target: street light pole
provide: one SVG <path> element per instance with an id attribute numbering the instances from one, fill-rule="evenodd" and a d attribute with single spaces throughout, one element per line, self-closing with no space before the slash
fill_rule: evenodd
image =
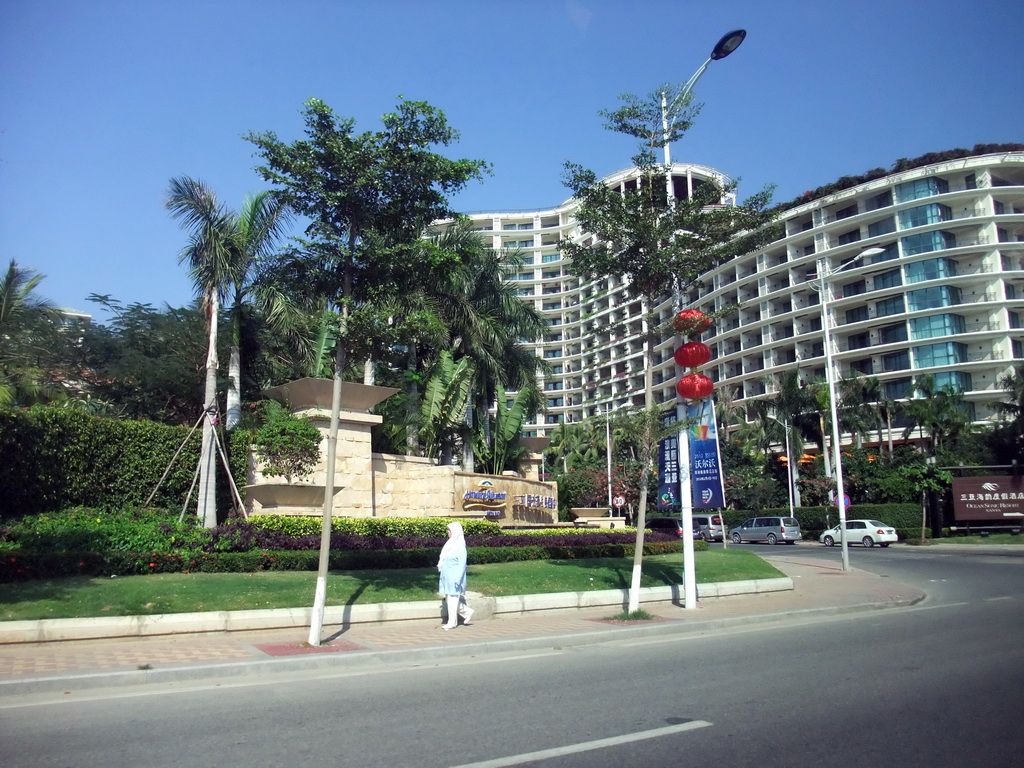
<path id="1" fill-rule="evenodd" d="M 830 285 L 828 279 L 853 265 L 862 258 L 882 253 L 883 249 L 879 247 L 872 247 L 861 252 L 835 272 L 830 270 L 826 258 L 818 259 L 818 288 L 820 293 L 823 334 L 826 362 L 826 374 L 832 423 L 832 444 L 834 459 L 836 483 L 836 501 L 839 519 L 842 566 L 843 571 L 850 571 L 846 525 L 846 507 L 840 439 L 840 431 L 837 404 L 836 379 L 833 360 L 831 322 L 828 304 L 832 298 Z"/>
<path id="2" fill-rule="evenodd" d="M 692 528 L 692 482 L 690 472 L 689 446 L 687 430 L 684 426 L 687 420 L 686 405 L 680 402 L 676 407 L 676 419 L 681 428 L 677 432 L 677 456 L 680 491 L 680 509 L 683 531 L 684 569 L 683 579 L 684 591 L 683 608 L 691 610 L 697 607 Z M 746 30 L 734 30 L 721 37 L 714 47 L 710 56 L 693 75 L 669 104 L 667 92 L 661 91 L 661 117 L 666 186 L 669 205 L 673 207 L 675 198 L 672 177 L 670 142 L 675 118 L 670 119 L 670 112 L 679 102 L 684 102 L 711 62 L 728 56 L 742 43 L 746 35 Z M 678 292 L 675 297 L 676 311 L 682 309 Z M 679 346 L 680 339 L 677 335 L 675 347 Z M 723 532 L 725 527 L 723 517 Z"/>

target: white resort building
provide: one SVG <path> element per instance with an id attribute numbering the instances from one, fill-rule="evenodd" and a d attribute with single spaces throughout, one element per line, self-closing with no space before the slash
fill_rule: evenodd
<path id="1" fill-rule="evenodd" d="M 877 377 L 887 399 L 904 399 L 915 376 L 930 373 L 938 386 L 950 385 L 963 392 L 977 422 L 989 421 L 1002 394 L 997 380 L 1024 358 L 1024 152 L 1016 151 L 952 159 L 885 175 L 787 208 L 780 216 L 782 235 L 767 247 L 731 261 L 704 275 L 682 299 L 682 307 L 710 311 L 739 308 L 702 337 L 714 353 L 703 371 L 739 405 L 775 393 L 780 375 L 797 369 L 803 382 L 825 377 L 825 362 L 818 274 L 819 261 L 824 261 L 833 297 L 829 304 L 839 379 L 861 374 Z M 548 321 L 547 333 L 536 342 L 536 354 L 552 365 L 543 383 L 547 406 L 525 434 L 544 435 L 560 422 L 574 422 L 623 407 L 643 405 L 643 306 L 630 299 L 621 280 L 579 281 L 558 246 L 568 238 L 578 242 L 589 236 L 575 225 L 573 200 L 547 211 L 470 213 L 476 229 L 496 248 L 520 248 L 526 263 L 510 274 L 524 301 L 532 301 Z M 656 349 L 655 385 L 657 402 L 675 401 L 674 341 L 669 335 Z M 677 163 L 672 168 L 677 198 L 709 179 L 728 180 L 723 173 L 705 166 Z M 634 168 L 604 178 L 610 186 L 636 184 Z M 655 310 L 661 323 L 678 309 L 669 296 Z M 874 255 L 857 258 L 870 247 Z"/>

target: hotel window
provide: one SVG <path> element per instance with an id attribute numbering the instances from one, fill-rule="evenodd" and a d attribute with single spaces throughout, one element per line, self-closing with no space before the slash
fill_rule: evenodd
<path id="1" fill-rule="evenodd" d="M 898 258 L 899 256 L 899 251 L 896 243 L 892 243 L 884 247 L 883 252 L 875 255 L 871 257 L 868 263 L 875 264 Z"/>
<path id="2" fill-rule="evenodd" d="M 957 275 L 957 264 L 954 260 L 947 258 L 937 258 L 906 265 L 907 282 L 911 283 L 953 277 Z"/>
<path id="3" fill-rule="evenodd" d="M 850 362 L 850 370 L 857 374 L 866 375 L 870 375 L 873 373 L 872 358 L 865 358 L 865 359 L 853 361 Z"/>
<path id="4" fill-rule="evenodd" d="M 518 229 L 521 230 L 528 230 L 533 229 L 533 224 L 531 223 L 522 223 L 518 224 Z"/>
<path id="5" fill-rule="evenodd" d="M 547 271 L 543 273 L 543 279 L 554 279 L 560 277 L 560 270 L 555 270 L 553 271 Z"/>
<path id="6" fill-rule="evenodd" d="M 551 371 L 554 374 L 562 374 L 563 372 L 563 365 L 559 364 L 559 365 L 552 366 Z"/>
<path id="7" fill-rule="evenodd" d="M 550 302 L 544 303 L 543 308 L 545 310 L 553 310 L 560 309 L 562 306 L 560 300 L 555 302 Z"/>
<path id="8" fill-rule="evenodd" d="M 882 220 L 868 225 L 868 236 L 873 237 L 894 232 L 896 229 L 895 221 L 893 217 L 890 216 Z"/>
<path id="9" fill-rule="evenodd" d="M 973 389 L 971 374 L 964 372 L 948 371 L 950 372 L 940 372 L 933 374 L 933 382 L 938 389 L 949 388 L 959 392 L 965 392 Z M 974 404 L 965 404 L 972 407 Z M 972 412 L 972 421 L 974 420 Z"/>
<path id="10" fill-rule="evenodd" d="M 558 397 L 560 398 L 547 398 L 547 407 L 562 407 L 564 404 L 564 398 Z"/>
<path id="11" fill-rule="evenodd" d="M 521 264 L 525 266 L 526 265 L 532 265 L 534 262 L 534 258 L 532 255 L 528 255 L 521 258 Z"/>
<path id="12" fill-rule="evenodd" d="M 563 383 L 559 381 L 560 382 L 550 382 L 545 385 L 545 391 L 557 391 L 563 389 Z"/>
<path id="13" fill-rule="evenodd" d="M 858 213 L 857 205 L 854 204 L 843 209 L 836 211 L 835 215 L 835 219 L 838 220 L 854 216 Z"/>
<path id="14" fill-rule="evenodd" d="M 845 297 L 857 295 L 866 292 L 866 281 L 862 279 L 845 285 L 838 291 L 839 295 Z"/>
<path id="15" fill-rule="evenodd" d="M 561 259 L 561 255 L 557 253 L 552 254 L 544 254 L 542 257 L 542 262 L 545 263 L 555 262 Z"/>
<path id="16" fill-rule="evenodd" d="M 900 228 L 905 229 L 947 221 L 952 218 L 952 211 L 948 206 L 937 204 L 929 204 L 898 212 Z"/>
<path id="17" fill-rule="evenodd" d="M 851 335 L 848 339 L 848 347 L 850 350 L 866 348 L 870 346 L 870 333 L 867 332 L 860 333 Z"/>
<path id="18" fill-rule="evenodd" d="M 913 385 L 910 378 L 899 378 L 883 383 L 883 393 L 885 398 L 893 400 L 900 399 L 907 397 L 909 388 Z"/>
<path id="19" fill-rule="evenodd" d="M 873 284 L 873 289 L 878 290 L 896 287 L 902 285 L 902 279 L 900 270 L 898 268 L 874 275 Z"/>
<path id="20" fill-rule="evenodd" d="M 879 329 L 879 340 L 881 344 L 887 344 L 896 343 L 908 340 L 906 325 L 902 323 L 883 327 Z"/>
<path id="21" fill-rule="evenodd" d="M 845 311 L 846 324 L 860 322 L 869 319 L 869 314 L 867 306 L 862 306 Z M 814 330 L 819 330 L 819 328 Z"/>
<path id="22" fill-rule="evenodd" d="M 513 223 L 514 224 L 507 224 L 507 223 L 502 225 L 502 230 L 505 231 L 511 230 L 515 230 L 517 229 L 517 225 Z"/>
<path id="23" fill-rule="evenodd" d="M 527 288 L 521 288 L 517 291 L 519 296 L 530 296 L 535 294 L 534 286 L 531 286 Z"/>
<path id="24" fill-rule="evenodd" d="M 921 233 L 901 238 L 901 242 L 904 255 L 908 256 L 956 247 L 956 238 L 952 233 L 939 231 Z"/>
<path id="25" fill-rule="evenodd" d="M 534 279 L 534 272 L 523 272 L 518 274 L 518 276 L 514 279 L 525 281 Z"/>
<path id="26" fill-rule="evenodd" d="M 946 193 L 948 192 L 948 184 L 945 180 L 935 177 L 928 177 L 900 184 L 895 187 L 895 197 L 897 202 L 903 202 Z"/>
<path id="27" fill-rule="evenodd" d="M 559 349 L 555 349 L 553 350 L 546 350 L 544 353 L 544 359 L 550 359 L 562 357 L 562 351 Z"/>
<path id="28" fill-rule="evenodd" d="M 886 190 L 886 191 L 870 198 L 865 201 L 865 209 L 868 211 L 875 210 L 892 205 L 893 198 L 891 190 Z"/>
<path id="29" fill-rule="evenodd" d="M 952 306 L 959 304 L 961 300 L 960 291 L 957 287 L 949 286 L 937 286 L 929 288 L 925 288 L 906 292 L 909 311 L 914 311 Z"/>
<path id="30" fill-rule="evenodd" d="M 905 312 L 903 295 L 898 295 L 893 297 L 876 302 L 875 307 L 877 317 L 899 314 Z"/>
<path id="31" fill-rule="evenodd" d="M 559 414 L 557 415 L 550 415 L 546 416 L 545 421 L 546 424 L 555 424 L 562 423 L 563 419 L 563 414 Z"/>
<path id="32" fill-rule="evenodd" d="M 1012 355 L 1014 359 L 1020 359 L 1024 358 L 1024 343 L 1018 340 L 1011 340 Z"/>
<path id="33" fill-rule="evenodd" d="M 531 248 L 534 246 L 534 242 L 533 238 L 528 240 L 520 240 L 517 244 L 519 248 Z"/>
<path id="34" fill-rule="evenodd" d="M 555 342 L 562 341 L 562 333 L 557 333 L 555 334 L 551 334 L 545 335 L 544 340 L 546 342 Z"/>
<path id="35" fill-rule="evenodd" d="M 923 346 L 914 348 L 914 358 L 916 366 L 920 368 L 949 365 L 967 362 L 967 345 L 954 342 L 941 343 Z"/>
<path id="36" fill-rule="evenodd" d="M 965 321 L 963 317 L 955 314 L 941 314 L 928 317 L 914 318 L 910 320 L 912 336 L 915 340 L 960 334 L 965 332 Z"/>
<path id="37" fill-rule="evenodd" d="M 900 351 L 884 355 L 881 357 L 882 370 L 886 372 L 901 370 L 906 370 L 910 368 L 910 362 L 908 350 L 900 350 Z"/>
<path id="38" fill-rule="evenodd" d="M 844 245 L 858 241 L 861 239 L 860 229 L 859 228 L 852 230 L 845 233 L 840 234 L 838 238 L 838 245 Z"/>

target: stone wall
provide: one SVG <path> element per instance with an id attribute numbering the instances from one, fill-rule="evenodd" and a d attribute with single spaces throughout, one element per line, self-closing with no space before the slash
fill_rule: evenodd
<path id="1" fill-rule="evenodd" d="M 458 517 L 493 520 L 506 527 L 557 523 L 557 485 L 536 479 L 539 454 L 529 456 L 526 463 L 532 477 L 496 476 L 459 472 L 455 466 L 439 466 L 431 459 L 371 452 L 371 426 L 381 423 L 381 417 L 367 412 L 375 393 L 370 391 L 386 389 L 346 383 L 345 398 L 361 398 L 360 407 L 342 407 L 336 453 L 332 515 L 346 517 Z M 321 515 L 323 506 L 330 412 L 323 405 L 327 381 L 305 379 L 267 392 L 292 403 L 294 415 L 310 419 L 321 432 L 321 458 L 311 475 L 289 482 L 286 478 L 264 477 L 250 461 L 249 484 L 243 489 L 249 514 Z"/>

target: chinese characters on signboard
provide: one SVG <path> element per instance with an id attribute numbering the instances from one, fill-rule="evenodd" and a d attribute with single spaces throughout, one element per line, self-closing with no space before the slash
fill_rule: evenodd
<path id="1" fill-rule="evenodd" d="M 1024 477 L 1016 476 L 984 476 L 982 477 L 954 477 L 952 483 L 952 493 L 955 519 L 963 521 L 976 520 L 999 520 L 1004 519 L 1014 521 L 1024 520 Z"/>

